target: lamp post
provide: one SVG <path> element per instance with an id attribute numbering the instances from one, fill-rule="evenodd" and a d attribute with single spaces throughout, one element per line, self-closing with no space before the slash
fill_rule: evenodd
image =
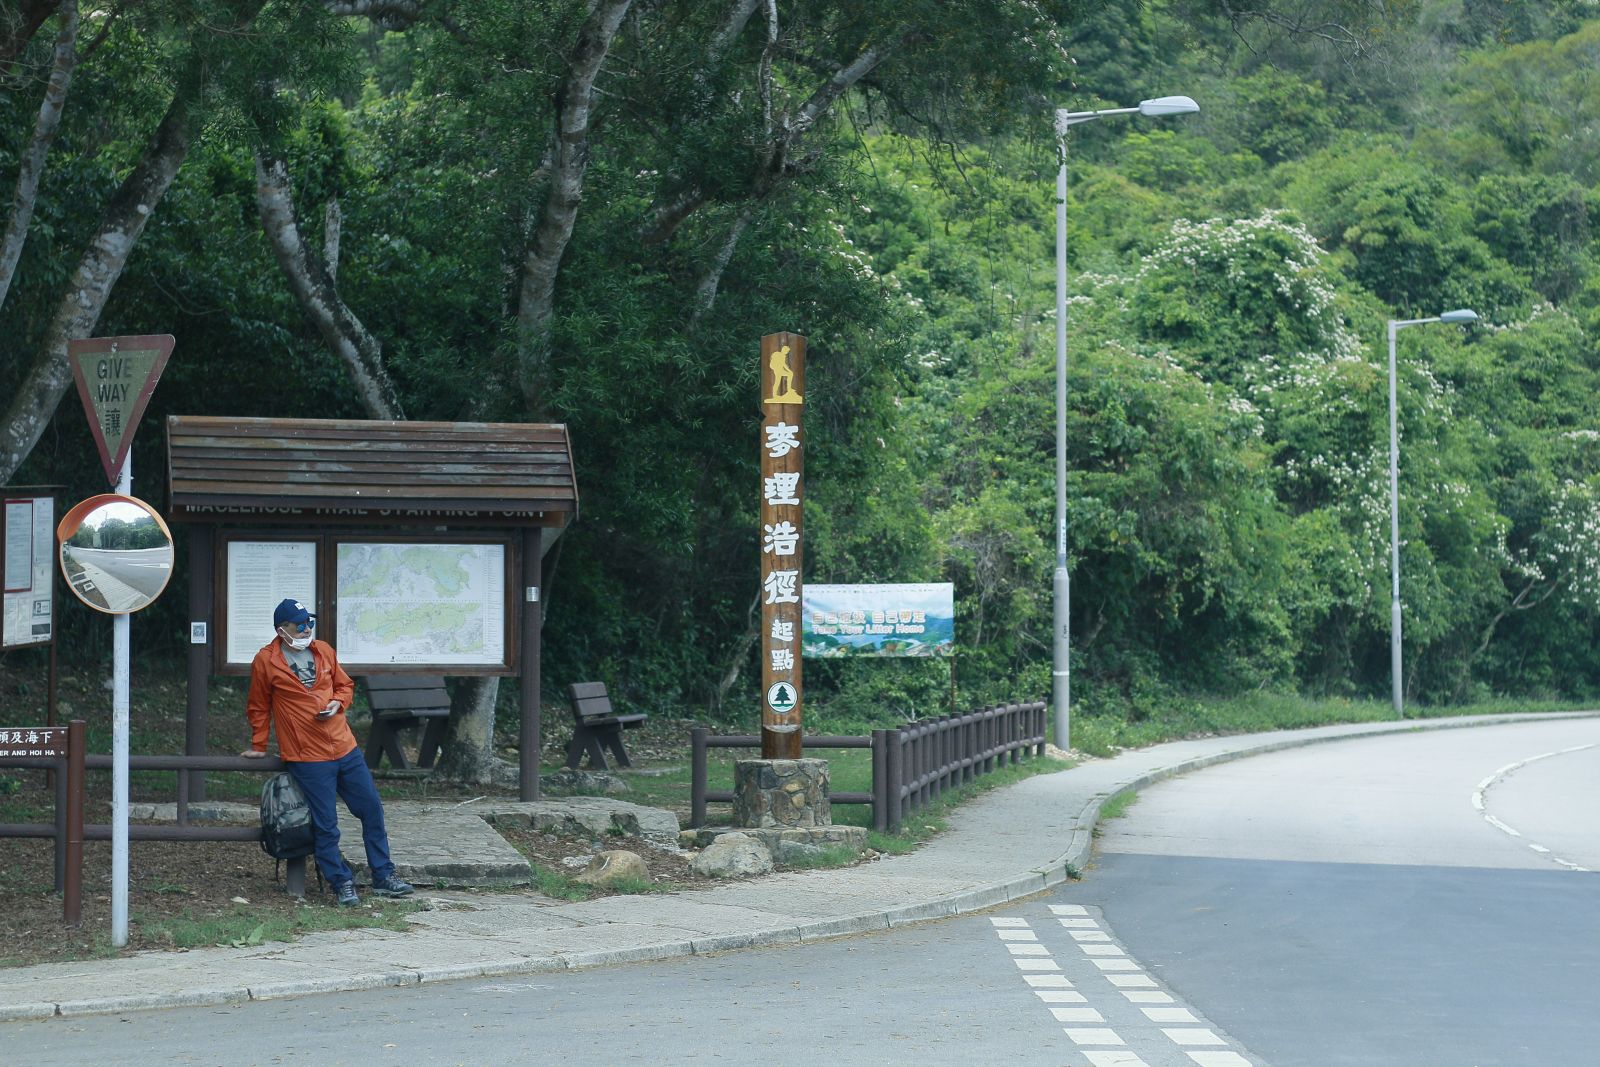
<path id="1" fill-rule="evenodd" d="M 1056 743 L 1062 748 L 1070 747 L 1070 595 L 1067 559 L 1066 496 L 1066 268 L 1067 130 L 1072 125 L 1108 116 L 1136 114 L 1153 117 L 1198 112 L 1198 105 L 1187 96 L 1170 96 L 1143 101 L 1136 107 L 1077 112 L 1057 108 L 1055 116 L 1059 161 L 1056 196 L 1056 546 L 1053 585 L 1053 704 Z"/>
<path id="2" fill-rule="evenodd" d="M 1387 326 L 1389 390 L 1389 472 L 1391 515 L 1391 652 L 1392 704 L 1397 717 L 1403 717 L 1402 628 L 1398 509 L 1398 449 L 1396 387 L 1397 371 L 1396 336 L 1399 329 L 1416 325 L 1438 323 L 1469 324 L 1479 318 L 1471 309 L 1458 309 L 1427 318 L 1407 320 L 1389 320 Z"/>

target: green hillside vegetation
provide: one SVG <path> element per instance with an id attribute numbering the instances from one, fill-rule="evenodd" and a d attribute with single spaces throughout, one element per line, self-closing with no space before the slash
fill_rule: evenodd
<path id="1" fill-rule="evenodd" d="M 173 332 L 179 343 L 134 444 L 135 492 L 161 506 L 166 414 L 565 422 L 573 440 L 583 514 L 546 559 L 545 686 L 605 677 L 622 697 L 748 729 L 756 713 L 758 337 L 785 329 L 807 335 L 806 579 L 821 582 L 955 582 L 959 702 L 1034 700 L 1049 695 L 1055 451 L 1053 105 L 1094 109 L 1180 92 L 1200 102 L 1200 115 L 1083 123 L 1070 134 L 1069 479 L 1074 696 L 1091 732 L 1161 718 L 1204 725 L 1196 700 L 1381 699 L 1390 685 L 1386 321 L 1471 306 L 1479 326 L 1422 326 L 1399 335 L 1400 517 L 1408 698 L 1422 705 L 1600 696 L 1600 281 L 1592 231 L 1600 202 L 1600 23 L 1585 4 L 1426 0 L 1390 5 L 1328 4 L 1327 32 L 1296 31 L 1285 4 L 1241 24 L 1210 0 L 1092 3 L 927 2 L 750 4 L 392 3 L 373 21 L 326 6 L 244 0 L 164 0 L 102 11 L 46 1 L 0 15 L 0 189 L 27 175 L 59 42 L 79 57 L 41 173 L 14 273 L 0 259 L 0 483 L 65 485 L 68 502 L 105 488 L 78 400 L 47 382 L 64 336 Z M 950 700 L 948 661 L 809 664 L 808 714 L 853 724 L 940 713 Z M 96 314 L 85 320 L 81 266 L 151 165 L 173 168 Z M 349 316 L 321 326 L 264 234 L 259 191 L 282 179 L 306 253 Z M 133 630 L 148 653 L 180 661 L 187 622 L 182 572 Z M 66 606 L 63 653 L 90 661 L 109 654 L 104 621 Z M 582 68 L 605 40 L 580 149 L 571 147 Z M 328 342 L 330 328 L 354 339 L 377 389 L 364 391 Z"/>

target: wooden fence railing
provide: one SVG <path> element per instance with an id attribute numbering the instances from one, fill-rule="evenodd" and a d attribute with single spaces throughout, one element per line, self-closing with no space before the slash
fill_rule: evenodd
<path id="1" fill-rule="evenodd" d="M 1046 706 L 1044 702 L 996 706 L 916 722 L 857 736 L 806 736 L 802 744 L 805 749 L 858 748 L 871 749 L 872 783 L 871 792 L 831 792 L 829 802 L 871 804 L 874 829 L 896 833 L 908 814 L 933 802 L 945 791 L 1005 765 L 1018 763 L 1026 755 L 1042 755 L 1045 741 Z M 711 748 L 760 749 L 760 739 L 753 735 L 712 735 L 707 728 L 691 730 L 691 827 L 705 826 L 707 803 L 732 801 L 732 791 L 708 789 L 708 752 Z"/>

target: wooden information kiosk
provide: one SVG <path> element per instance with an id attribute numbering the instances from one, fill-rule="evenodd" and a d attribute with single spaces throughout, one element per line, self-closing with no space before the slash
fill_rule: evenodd
<path id="1" fill-rule="evenodd" d="M 520 797 L 539 798 L 541 579 L 543 554 L 577 514 L 578 497 L 565 425 L 266 419 L 172 416 L 167 420 L 169 520 L 188 527 L 190 583 L 186 754 L 205 754 L 209 681 L 211 674 L 247 674 L 255 652 L 272 639 L 271 607 L 286 596 L 301 600 L 318 616 L 318 636 L 334 645 L 348 674 L 515 675 L 521 680 Z M 190 800 L 204 797 L 199 772 L 191 772 Z"/>

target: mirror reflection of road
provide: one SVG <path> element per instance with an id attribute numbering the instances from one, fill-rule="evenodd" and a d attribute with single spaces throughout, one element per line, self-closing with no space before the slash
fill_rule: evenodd
<path id="1" fill-rule="evenodd" d="M 62 547 L 62 555 L 70 581 L 79 594 L 109 611 L 118 612 L 135 610 L 150 603 L 164 588 L 172 568 L 173 550 L 168 546 L 146 549 L 108 550 L 77 547 L 69 544 Z"/>

